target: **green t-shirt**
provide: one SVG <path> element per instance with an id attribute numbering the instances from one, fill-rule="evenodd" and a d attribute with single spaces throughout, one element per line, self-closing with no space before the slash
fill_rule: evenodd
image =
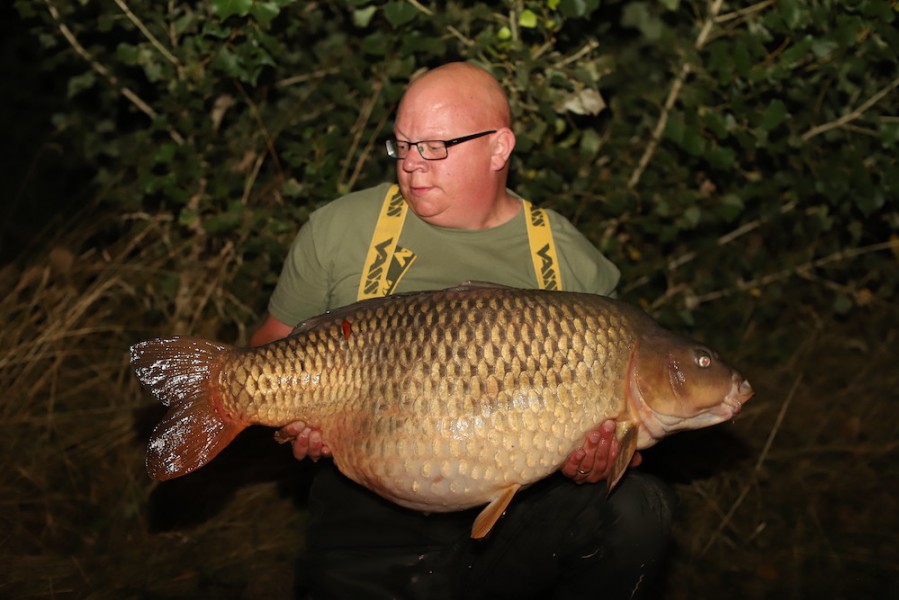
<path id="1" fill-rule="evenodd" d="M 391 184 L 387 183 L 344 196 L 315 211 L 293 241 L 269 305 L 271 315 L 288 325 L 295 325 L 310 317 L 355 301 L 364 264 L 383 200 Z M 473 231 L 442 228 L 423 222 L 412 211 L 408 211 L 398 243 L 391 272 L 396 283 L 390 293 L 440 289 L 455 286 L 467 280 L 491 282 L 521 288 L 537 288 L 538 284 L 532 261 L 523 210 L 508 222 L 493 228 Z M 604 256 L 566 219 L 554 211 L 547 210 L 558 256 L 563 290 L 610 295 L 619 280 L 619 270 Z"/>

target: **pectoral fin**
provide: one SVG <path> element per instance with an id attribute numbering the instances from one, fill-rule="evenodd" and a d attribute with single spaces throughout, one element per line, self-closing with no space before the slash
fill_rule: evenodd
<path id="1" fill-rule="evenodd" d="M 639 428 L 631 423 L 624 422 L 617 424 L 617 431 L 621 434 L 619 440 L 619 452 L 617 458 L 607 479 L 608 490 L 610 493 L 626 472 L 637 449 L 637 441 Z"/>
<path id="2" fill-rule="evenodd" d="M 471 537 L 474 539 L 482 539 L 491 531 L 493 527 L 505 511 L 514 495 L 521 487 L 519 484 L 513 484 L 505 489 L 485 507 L 475 520 L 472 529 Z"/>

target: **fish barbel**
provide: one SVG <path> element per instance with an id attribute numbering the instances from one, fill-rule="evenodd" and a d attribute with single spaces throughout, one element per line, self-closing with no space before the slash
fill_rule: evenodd
<path id="1" fill-rule="evenodd" d="M 151 434 L 146 463 L 151 478 L 162 481 L 190 473 L 213 459 L 242 430 L 252 424 L 280 427 L 297 420 L 319 428 L 338 468 L 351 479 L 403 507 L 432 512 L 455 511 L 486 504 L 473 526 L 472 537 L 484 537 L 518 490 L 554 472 L 583 441 L 587 432 L 609 418 L 616 420 L 621 449 L 608 486 L 617 483 L 637 449 L 646 448 L 673 431 L 701 428 L 733 418 L 753 393 L 750 383 L 709 348 L 667 331 L 639 309 L 623 302 L 592 294 L 515 289 L 474 283 L 446 290 L 395 295 L 356 303 L 304 322 L 287 338 L 249 350 L 189 337 L 159 338 L 132 346 L 131 364 L 140 382 L 170 409 Z"/>

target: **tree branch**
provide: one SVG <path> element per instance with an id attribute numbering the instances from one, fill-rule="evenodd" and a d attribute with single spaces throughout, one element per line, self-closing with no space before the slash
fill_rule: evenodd
<path id="1" fill-rule="evenodd" d="M 433 11 L 426 7 L 416 0 L 408 0 L 409 4 L 410 4 L 415 8 L 424 14 L 428 16 L 433 15 Z"/>
<path id="2" fill-rule="evenodd" d="M 721 15 L 716 18 L 716 23 L 723 23 L 735 19 L 747 16 L 761 11 L 771 6 L 775 3 L 775 0 L 764 0 L 754 5 L 727 13 Z"/>
<path id="3" fill-rule="evenodd" d="M 94 70 L 103 77 L 127 99 L 152 120 L 158 119 L 158 113 L 129 88 L 120 84 L 116 76 L 94 58 L 78 41 L 74 34 L 61 20 L 61 16 L 51 0 L 45 0 L 49 11 L 58 28 L 75 52 L 91 65 Z M 179 145 L 184 145 L 184 138 L 176 131 L 170 127 L 166 127 L 170 137 Z"/>
<path id="4" fill-rule="evenodd" d="M 323 69 L 300 75 L 289 77 L 278 81 L 274 84 L 278 88 L 282 88 L 316 79 L 321 79 L 329 75 L 333 75 L 341 71 L 339 67 L 330 67 L 332 68 Z"/>
<path id="5" fill-rule="evenodd" d="M 338 190 L 344 189 L 345 183 L 344 182 L 350 167 L 352 157 L 355 153 L 359 145 L 365 130 L 365 125 L 369 120 L 375 106 L 384 86 L 384 80 L 379 80 L 372 83 L 373 92 L 362 108 L 356 122 L 353 127 L 354 134 L 352 143 L 344 160 L 337 182 Z"/>
<path id="6" fill-rule="evenodd" d="M 866 111 L 893 91 L 899 86 L 899 76 L 886 87 L 875 94 L 856 109 L 843 115 L 838 119 L 812 128 L 801 136 L 802 141 L 805 142 L 816 136 L 825 132 L 845 126 L 852 121 L 861 118 Z"/>
<path id="7" fill-rule="evenodd" d="M 738 292 L 765 286 L 776 281 L 783 280 L 795 275 L 800 275 L 804 272 L 830 263 L 852 259 L 858 256 L 879 251 L 899 249 L 899 239 L 836 252 L 829 255 L 802 264 L 797 266 L 788 268 L 745 282 L 739 282 L 733 287 L 720 290 L 701 295 L 692 299 L 693 304 L 696 305 L 726 297 Z"/>
<path id="8" fill-rule="evenodd" d="M 716 240 L 717 246 L 721 247 L 752 231 L 756 230 L 768 220 L 760 218 L 742 224 L 735 229 L 721 236 Z M 694 251 L 690 251 L 668 261 L 667 270 L 669 272 L 673 271 L 695 259 L 699 254 Z M 624 288 L 624 293 L 628 293 L 646 284 L 649 280 L 649 276 L 644 275 Z M 797 202 L 793 201 L 782 206 L 778 214 L 782 215 L 790 212 L 797 206 Z M 802 214 L 807 215 L 814 214 L 819 209 L 812 207 L 805 210 Z"/>
<path id="9" fill-rule="evenodd" d="M 589 40 L 585 45 L 572 55 L 558 62 L 554 66 L 557 68 L 563 68 L 570 64 L 579 60 L 584 56 L 590 53 L 600 45 L 598 41 L 594 40 Z"/>
<path id="10" fill-rule="evenodd" d="M 170 62 L 176 67 L 180 74 L 183 70 L 182 66 L 176 57 L 164 46 L 158 40 L 135 14 L 130 9 L 124 0 L 114 0 L 121 10 L 159 52 Z"/>
<path id="11" fill-rule="evenodd" d="M 636 187 L 650 161 L 654 155 L 665 129 L 670 112 L 678 98 L 684 83 L 693 68 L 689 62 L 684 62 L 678 75 L 672 85 L 649 143 L 638 164 L 628 181 L 628 188 L 632 189 Z M 710 3 L 708 15 L 694 44 L 694 48 L 698 51 L 702 49 L 706 43 L 720 11 L 723 0 L 715 0 Z"/>

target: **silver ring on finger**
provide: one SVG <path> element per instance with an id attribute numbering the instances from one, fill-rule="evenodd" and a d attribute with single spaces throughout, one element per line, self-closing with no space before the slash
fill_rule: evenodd
<path id="1" fill-rule="evenodd" d="M 577 473 L 583 475 L 585 475 L 589 473 L 589 471 L 580 469 L 577 469 Z"/>

